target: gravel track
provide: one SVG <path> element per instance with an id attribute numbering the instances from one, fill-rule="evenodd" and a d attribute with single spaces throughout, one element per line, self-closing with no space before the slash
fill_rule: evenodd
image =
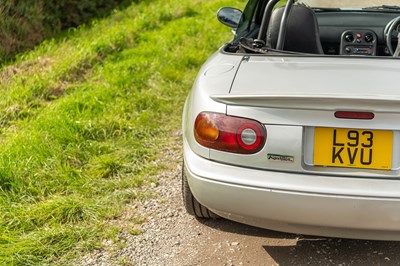
<path id="1" fill-rule="evenodd" d="M 214 220 L 197 220 L 186 213 L 181 198 L 181 150 L 174 148 L 166 150 L 161 162 L 171 165 L 173 170 L 165 171 L 156 178 L 161 182 L 157 185 L 153 184 L 149 189 L 154 190 L 156 197 L 128 207 L 127 213 L 120 218 L 123 225 L 123 220 L 141 215 L 147 218 L 141 227 L 143 233 L 136 236 L 129 233 L 130 228 L 125 229 L 121 232 L 118 243 L 106 242 L 104 248 L 87 255 L 78 261 L 76 265 L 205 265 L 373 265 L 400 265 L 400 242 L 371 241 L 336 239 L 332 238 L 310 237 L 276 232 L 243 225 L 222 219 Z M 176 147 L 181 147 L 181 142 L 176 135 Z M 119 221 L 110 221 L 115 223 Z"/>

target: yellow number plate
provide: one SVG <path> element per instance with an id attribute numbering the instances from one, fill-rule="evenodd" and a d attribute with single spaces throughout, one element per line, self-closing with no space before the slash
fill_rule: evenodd
<path id="1" fill-rule="evenodd" d="M 362 168 L 387 170 L 391 170 L 392 154 L 393 131 L 353 129 L 327 128 L 315 128 L 314 147 L 314 165 L 323 166 Z"/>

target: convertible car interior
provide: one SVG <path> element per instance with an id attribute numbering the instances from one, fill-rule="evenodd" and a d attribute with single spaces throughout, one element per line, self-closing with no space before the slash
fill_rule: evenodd
<path id="1" fill-rule="evenodd" d="M 249 1 L 249 5 L 244 12 L 236 32 L 235 40 L 224 48 L 229 52 L 263 53 L 277 51 L 303 53 L 321 55 L 364 56 L 398 56 L 400 48 L 396 55 L 397 40 L 400 29 L 400 7 L 387 5 L 356 8 L 321 7 L 310 7 L 306 1 L 297 1 L 289 0 L 285 6 L 277 7 L 278 0 L 270 1 Z"/>
<path id="2" fill-rule="evenodd" d="M 319 11 L 315 11 L 319 27 L 322 46 L 325 54 L 358 55 L 376 55 L 380 56 L 391 55 L 386 45 L 386 40 L 384 32 L 393 21 L 400 15 L 398 12 L 392 13 L 388 12 L 360 11 Z M 396 47 L 395 44 L 397 37 L 395 34 L 391 40 L 393 42 L 392 47 Z"/>

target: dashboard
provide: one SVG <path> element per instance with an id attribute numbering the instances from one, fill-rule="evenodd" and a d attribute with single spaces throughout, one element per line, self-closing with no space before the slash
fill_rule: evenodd
<path id="1" fill-rule="evenodd" d="M 389 55 L 389 51 L 387 49 L 385 40 L 384 29 L 389 22 L 400 15 L 400 13 L 367 12 L 347 11 L 335 11 L 333 12 L 316 12 L 317 19 L 319 26 L 320 39 L 325 54 L 358 55 L 376 55 L 380 56 Z"/>

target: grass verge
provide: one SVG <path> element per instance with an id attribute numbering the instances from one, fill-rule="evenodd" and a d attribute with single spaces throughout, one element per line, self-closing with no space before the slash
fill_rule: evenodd
<path id="1" fill-rule="evenodd" d="M 209 0 L 203 1 L 181 0 L 144 0 L 112 15 L 108 18 L 69 32 L 64 39 L 46 41 L 33 52 L 21 55 L 14 65 L 4 67 L 0 74 L 0 198 L 0 264 L 12 265 L 62 264 L 71 258 L 98 247 L 102 239 L 113 239 L 121 229 L 106 222 L 120 215 L 125 204 L 151 196 L 144 190 L 148 185 L 147 177 L 161 171 L 165 166 L 152 163 L 160 156 L 165 145 L 171 145 L 170 135 L 180 127 L 180 118 L 182 106 L 187 93 L 202 62 L 214 51 L 232 36 L 229 29 L 219 24 L 215 18 L 215 11 L 222 6 L 234 6 L 242 8 L 245 3 L 235 0 Z M 142 222 L 142 217 L 135 217 L 131 224 Z"/>

